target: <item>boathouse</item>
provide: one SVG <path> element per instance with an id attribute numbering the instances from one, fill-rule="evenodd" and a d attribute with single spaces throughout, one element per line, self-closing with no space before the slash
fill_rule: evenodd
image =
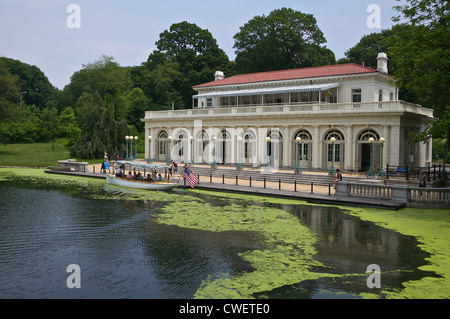
<path id="1" fill-rule="evenodd" d="M 410 143 L 410 133 L 417 133 L 424 129 L 426 123 L 434 120 L 432 110 L 418 105 L 399 100 L 399 91 L 388 72 L 386 53 L 380 53 L 377 58 L 379 68 L 373 69 L 359 64 L 344 64 L 237 75 L 228 77 L 218 70 L 210 82 L 192 87 L 197 93 L 192 100 L 192 109 L 157 111 L 145 112 L 145 135 L 149 139 L 146 145 L 146 156 L 159 161 L 175 160 L 179 162 L 240 165 L 253 165 L 286 168 L 294 168 L 300 165 L 302 169 L 328 170 L 332 166 L 350 171 L 368 171 L 371 155 L 374 169 L 387 164 L 395 166 L 427 166 L 431 161 L 431 138 L 428 142 Z"/>

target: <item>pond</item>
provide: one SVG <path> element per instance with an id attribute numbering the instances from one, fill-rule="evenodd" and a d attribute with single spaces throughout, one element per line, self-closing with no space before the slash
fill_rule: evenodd
<path id="1" fill-rule="evenodd" d="M 414 210 L 390 211 L 311 204 L 302 201 L 196 190 L 177 190 L 170 192 L 147 192 L 108 186 L 103 181 L 76 177 L 50 176 L 37 170 L 3 170 L 0 175 L 0 298 L 155 298 L 159 299 L 228 298 L 422 298 L 426 296 L 448 298 L 448 247 L 450 221 L 445 210 L 428 212 L 417 228 L 418 212 Z M 367 267 L 374 264 L 380 267 L 381 288 L 369 288 Z M 66 268 L 74 263 L 80 267 L 80 288 L 68 289 L 67 280 L 71 274 Z"/>

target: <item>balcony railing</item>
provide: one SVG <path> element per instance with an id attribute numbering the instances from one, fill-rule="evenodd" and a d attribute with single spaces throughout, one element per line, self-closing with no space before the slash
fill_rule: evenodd
<path id="1" fill-rule="evenodd" d="M 251 116 L 268 114 L 272 115 L 317 114 L 350 113 L 366 113 L 371 112 L 375 113 L 398 112 L 407 112 L 426 116 L 433 117 L 433 110 L 422 107 L 422 106 L 402 101 L 392 101 L 380 102 L 341 103 L 300 104 L 260 105 L 232 107 L 232 106 L 201 109 L 191 109 L 158 111 L 149 111 L 145 112 L 145 119 L 162 119 L 187 118 L 191 117 L 195 118 L 221 116 Z"/>

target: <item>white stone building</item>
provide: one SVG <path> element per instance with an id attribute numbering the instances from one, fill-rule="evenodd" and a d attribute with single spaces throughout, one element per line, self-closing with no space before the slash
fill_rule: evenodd
<path id="1" fill-rule="evenodd" d="M 421 132 L 426 121 L 434 121 L 432 109 L 398 100 L 398 90 L 393 84 L 392 77 L 388 74 L 386 54 L 379 53 L 377 70 L 355 64 L 347 64 L 238 75 L 226 78 L 221 71 L 216 72 L 214 81 L 194 86 L 198 94 L 194 96 L 192 109 L 145 112 L 145 136 L 151 136 L 151 142 L 146 144 L 146 158 L 150 152 L 152 160 L 160 161 L 175 160 L 179 162 L 238 164 L 251 165 L 255 158 L 260 166 L 266 164 L 269 157 L 271 167 L 284 167 L 295 168 L 299 162 L 303 169 L 317 169 L 328 170 L 332 163 L 337 168 L 350 171 L 367 171 L 369 167 L 370 152 L 369 139 L 373 137 L 373 165 L 376 170 L 382 163 L 397 166 L 426 166 L 431 160 L 431 142 L 410 144 L 407 134 Z M 381 159 L 381 137 L 385 140 L 383 147 L 383 159 Z"/>

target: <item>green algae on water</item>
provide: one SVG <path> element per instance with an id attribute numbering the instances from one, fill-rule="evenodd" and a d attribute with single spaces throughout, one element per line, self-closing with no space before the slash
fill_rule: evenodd
<path id="1" fill-rule="evenodd" d="M 252 298 L 253 294 L 272 290 L 282 286 L 322 277 L 335 275 L 313 272 L 312 268 L 326 266 L 312 258 L 316 253 L 314 246 L 317 239 L 306 226 L 302 225 L 296 217 L 280 209 L 245 205 L 235 205 L 224 207 L 215 207 L 208 204 L 195 202 L 186 205 L 180 201 L 162 207 L 162 213 L 158 215 L 158 222 L 169 225 L 215 232 L 232 231 L 243 231 L 256 232 L 263 236 L 266 249 L 246 252 L 239 254 L 242 259 L 250 263 L 255 270 L 251 272 L 246 272 L 234 277 L 225 274 L 220 278 L 205 280 L 195 295 L 196 298 Z"/>
<path id="2" fill-rule="evenodd" d="M 385 228 L 390 229 L 405 235 L 414 236 L 420 243 L 420 248 L 431 255 L 427 260 L 428 264 L 419 268 L 420 270 L 434 272 L 438 277 L 425 277 L 420 280 L 414 280 L 403 283 L 404 289 L 388 289 L 383 291 L 387 298 L 396 298 L 433 299 L 450 298 L 450 214 L 448 210 L 438 209 L 427 209 L 409 208 L 393 211 L 365 208 L 349 208 L 347 212 L 364 220 L 370 221 L 380 225 Z"/>

